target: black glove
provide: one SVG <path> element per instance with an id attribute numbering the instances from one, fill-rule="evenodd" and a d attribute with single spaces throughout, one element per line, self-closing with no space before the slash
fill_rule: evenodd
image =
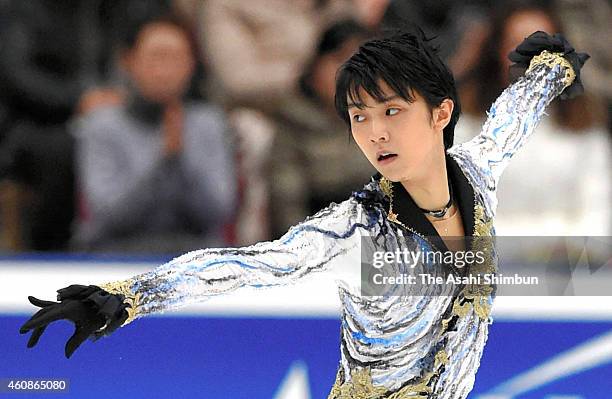
<path id="1" fill-rule="evenodd" d="M 65 349 L 65 354 L 68 359 L 80 345 L 89 337 L 94 341 L 105 335 L 108 335 L 117 329 L 128 317 L 126 309 L 129 305 L 123 303 L 124 297 L 120 295 L 111 294 L 97 286 L 71 285 L 57 291 L 59 302 L 45 301 L 31 296 L 27 296 L 31 303 L 42 308 L 29 319 L 20 329 L 20 333 L 24 334 L 33 329 L 33 331 L 26 347 L 30 348 L 36 345 L 40 337 L 51 322 L 62 319 L 71 320 L 75 325 L 75 332 L 67 342 Z"/>
<path id="2" fill-rule="evenodd" d="M 574 82 L 561 93 L 561 99 L 570 99 L 582 94 L 584 90 L 580 77 L 580 71 L 585 62 L 591 57 L 585 53 L 577 53 L 561 33 L 557 33 L 551 36 L 546 33 L 541 31 L 537 31 L 528 37 L 513 51 L 508 56 L 510 60 L 515 63 L 510 67 L 510 76 L 512 81 L 525 73 L 528 68 L 532 58 L 545 50 L 552 52 L 562 53 L 564 58 L 569 61 L 573 68 L 576 75 Z"/>

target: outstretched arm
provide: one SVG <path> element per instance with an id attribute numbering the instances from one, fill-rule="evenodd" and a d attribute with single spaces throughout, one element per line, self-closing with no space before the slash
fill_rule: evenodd
<path id="1" fill-rule="evenodd" d="M 239 248 L 215 248 L 193 251 L 177 258 L 149 272 L 124 280 L 103 284 L 99 286 L 110 293 L 124 295 L 128 302 L 133 305 L 130 316 L 124 324 L 144 315 L 166 311 L 205 300 L 213 296 L 228 293 L 244 286 L 259 287 L 268 287 L 290 283 L 307 274 L 329 268 L 336 261 L 351 250 L 358 248 L 360 235 L 358 230 L 371 228 L 366 221 L 362 222 L 360 209 L 353 198 L 338 204 L 334 204 L 292 228 L 278 240 L 258 243 L 251 246 Z"/>
<path id="2" fill-rule="evenodd" d="M 478 187 L 483 187 L 492 195 L 486 195 L 487 200 L 491 201 L 489 209 L 494 211 L 496 207 L 495 192 L 502 173 L 515 153 L 527 142 L 544 113 L 545 109 L 552 100 L 562 93 L 577 92 L 577 86 L 581 82 L 575 77 L 588 56 L 576 53 L 562 37 L 556 35 L 552 37 L 538 31 L 525 40 L 511 55 L 511 59 L 516 62 L 515 68 L 524 64 L 528 67 L 525 73 L 514 83 L 504 90 L 488 111 L 488 117 L 479 135 L 469 141 L 450 148 L 449 153 L 465 165 L 464 170 L 469 171 L 471 181 Z"/>
<path id="3" fill-rule="evenodd" d="M 213 296 L 230 292 L 244 286 L 267 287 L 290 283 L 305 275 L 332 267 L 339 262 L 352 262 L 354 256 L 359 257 L 360 234 L 373 228 L 378 220 L 370 213 L 364 212 L 361 204 L 353 197 L 339 204 L 333 204 L 297 225 L 292 227 L 280 239 L 241 248 L 204 249 L 185 254 L 151 271 L 124 280 L 89 286 L 72 285 L 58 291 L 58 302 L 42 301 L 29 296 L 30 302 L 43 308 L 21 327 L 20 332 L 24 333 L 34 330 L 27 347 L 33 347 L 49 323 L 61 319 L 68 319 L 74 322 L 76 327 L 75 333 L 66 346 L 66 357 L 70 356 L 83 341 L 89 337 L 95 340 L 144 315 L 162 312 L 205 300 Z"/>

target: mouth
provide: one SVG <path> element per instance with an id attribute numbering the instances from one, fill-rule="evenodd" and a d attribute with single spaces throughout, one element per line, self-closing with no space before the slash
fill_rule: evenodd
<path id="1" fill-rule="evenodd" d="M 388 152 L 383 152 L 378 154 L 377 155 L 377 161 L 380 163 L 386 163 L 390 162 L 396 158 L 397 158 L 397 154 L 392 153 Z"/>

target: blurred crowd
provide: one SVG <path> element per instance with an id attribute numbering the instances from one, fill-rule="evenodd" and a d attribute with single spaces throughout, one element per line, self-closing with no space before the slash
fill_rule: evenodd
<path id="1" fill-rule="evenodd" d="M 417 25 L 436 40 L 441 56 L 454 73 L 464 111 L 456 130 L 455 144 L 477 136 L 489 106 L 509 83 L 507 54 L 533 31 L 562 32 L 576 48 L 592 55 L 582 72 L 586 95 L 569 101 L 554 101 L 530 142 L 514 159 L 500 182 L 497 233 L 503 235 L 611 235 L 611 169 L 612 53 L 607 37 L 612 37 L 612 7 L 608 0 L 495 1 L 339 0 L 0 0 L 0 245 L 3 251 L 88 251 L 112 253 L 175 253 L 207 247 L 240 246 L 279 237 L 290 227 L 332 202 L 343 201 L 375 173 L 334 111 L 335 71 L 364 41 L 388 28 L 410 28 Z"/>

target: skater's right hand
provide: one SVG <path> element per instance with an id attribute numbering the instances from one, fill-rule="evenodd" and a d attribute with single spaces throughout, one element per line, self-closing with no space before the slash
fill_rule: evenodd
<path id="1" fill-rule="evenodd" d="M 557 33 L 552 36 L 542 31 L 538 31 L 533 33 L 522 41 L 507 57 L 514 63 L 510 68 L 510 72 L 511 80 L 515 80 L 517 77 L 522 76 L 529 67 L 532 59 L 544 50 L 561 53 L 564 58 L 570 63 L 576 76 L 573 83 L 562 92 L 560 96 L 561 99 L 570 99 L 575 97 L 581 95 L 584 91 L 580 76 L 580 72 L 584 64 L 590 57 L 588 54 L 576 52 L 575 50 L 562 34 Z"/>
<path id="2" fill-rule="evenodd" d="M 54 321 L 64 319 L 71 321 L 75 324 L 75 331 L 65 346 L 65 355 L 68 359 L 80 345 L 89 337 L 94 341 L 103 336 L 111 333 L 124 323 L 128 316 L 126 309 L 129 305 L 123 303 L 124 297 L 120 295 L 111 294 L 96 286 L 71 285 L 71 286 L 58 290 L 58 302 L 41 300 L 29 295 L 28 300 L 34 305 L 42 308 L 29 319 L 20 329 L 20 333 L 24 334 L 31 330 L 33 330 L 27 345 L 28 349 L 35 346 L 48 325 Z"/>

